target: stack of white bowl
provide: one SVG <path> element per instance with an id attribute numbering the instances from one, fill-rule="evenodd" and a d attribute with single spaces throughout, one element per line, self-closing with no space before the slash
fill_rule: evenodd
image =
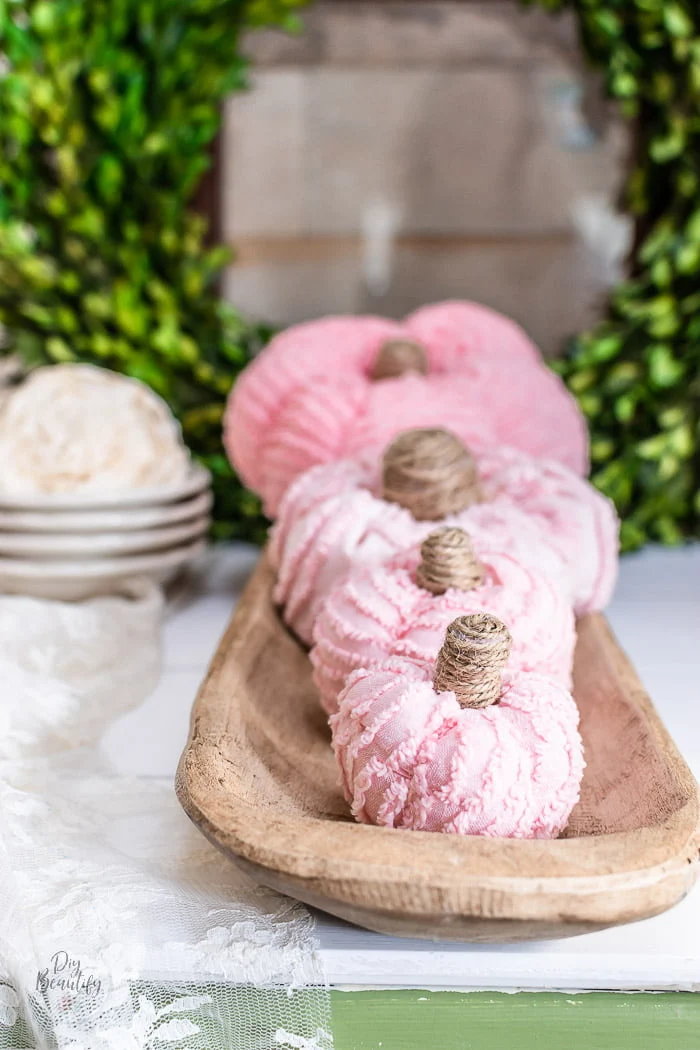
<path id="1" fill-rule="evenodd" d="M 77 494 L 14 496 L 0 494 L 0 592 L 75 601 L 112 591 L 126 579 L 147 578 L 163 585 L 171 580 L 204 549 L 210 522 L 211 503 L 210 475 L 202 466 L 192 464 L 184 481 L 168 487 L 134 489 L 104 496 Z"/>

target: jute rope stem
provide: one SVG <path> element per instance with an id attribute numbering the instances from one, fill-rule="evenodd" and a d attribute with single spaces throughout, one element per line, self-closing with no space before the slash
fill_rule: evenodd
<path id="1" fill-rule="evenodd" d="M 397 503 L 409 510 L 415 519 L 421 521 L 439 520 L 451 514 L 458 513 L 479 500 L 481 495 L 476 465 L 470 453 L 456 436 L 447 430 L 427 428 L 409 430 L 400 434 L 386 449 L 383 459 L 383 496 L 388 501 Z"/>
<path id="2" fill-rule="evenodd" d="M 467 591 L 479 586 L 484 579 L 484 571 L 475 554 L 469 535 L 459 527 L 444 526 L 428 534 L 421 547 L 421 561 L 417 569 L 416 578 L 419 586 L 437 596 L 451 588 Z"/>
<path id="3" fill-rule="evenodd" d="M 492 704 L 498 700 L 501 692 L 501 671 L 509 658 L 512 639 L 507 627 L 496 617 L 488 613 L 480 613 L 457 618 L 448 626 L 444 642 L 437 659 L 433 680 L 436 692 L 453 691 L 462 707 L 483 708 Z"/>
<path id="4" fill-rule="evenodd" d="M 384 342 L 381 346 L 369 373 L 370 379 L 377 381 L 384 379 L 399 377 L 409 372 L 414 372 L 420 375 L 426 375 L 430 369 L 426 350 L 421 344 L 407 339 L 397 339 Z"/>

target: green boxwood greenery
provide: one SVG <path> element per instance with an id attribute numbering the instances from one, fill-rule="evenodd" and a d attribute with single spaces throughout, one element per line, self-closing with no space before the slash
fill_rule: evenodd
<path id="1" fill-rule="evenodd" d="M 241 367 L 270 333 L 245 323 L 218 297 L 216 280 L 229 255 L 224 248 L 206 246 L 206 222 L 193 207 L 193 197 L 210 162 L 210 144 L 219 129 L 222 99 L 244 86 L 245 63 L 239 51 L 243 28 L 272 23 L 289 27 L 301 0 L 0 0 L 0 321 L 9 335 L 8 349 L 19 353 L 30 364 L 79 360 L 97 363 L 143 379 L 167 400 L 181 420 L 186 442 L 214 472 L 218 535 L 261 539 L 263 524 L 256 499 L 239 486 L 221 449 L 221 421 L 224 399 Z"/>
<path id="2" fill-rule="evenodd" d="M 572 9 L 577 13 L 584 48 L 591 60 L 603 70 L 608 93 L 636 126 L 636 153 L 623 204 L 637 219 L 637 236 L 628 279 L 613 290 L 606 318 L 596 329 L 573 340 L 558 366 L 590 423 L 594 483 L 614 500 L 623 519 L 622 548 L 632 549 L 651 539 L 669 543 L 700 533 L 700 135 L 700 3 L 696 0 L 529 0 L 551 10 Z"/>
<path id="3" fill-rule="evenodd" d="M 210 162 L 209 146 L 218 129 L 222 98 L 244 85 L 245 65 L 239 49 L 241 31 L 252 24 L 292 24 L 298 0 L 0 0 L 0 139 L 0 321 L 9 332 L 9 345 L 30 363 L 75 360 L 94 361 L 142 378 L 167 399 L 181 420 L 187 443 L 214 470 L 219 535 L 260 539 L 263 527 L 257 502 L 235 480 L 221 449 L 220 424 L 225 396 L 241 368 L 269 333 L 245 323 L 217 297 L 216 278 L 228 255 L 222 247 L 207 248 L 205 223 L 192 206 L 193 195 Z M 576 12 L 586 53 L 604 71 L 608 92 L 637 127 L 636 153 L 624 203 L 639 221 L 629 279 L 613 291 L 606 319 L 593 331 L 574 339 L 558 365 L 591 425 L 594 482 L 614 500 L 623 518 L 623 546 L 628 550 L 651 538 L 673 543 L 700 530 L 700 9 L 697 0 L 522 0 L 556 12 L 568 8 Z"/>

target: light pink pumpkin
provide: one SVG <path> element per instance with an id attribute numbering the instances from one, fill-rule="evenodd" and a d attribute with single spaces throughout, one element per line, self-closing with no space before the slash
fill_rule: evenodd
<path id="1" fill-rule="evenodd" d="M 311 644 L 315 621 L 326 598 L 356 568 L 382 565 L 400 552 L 417 545 L 440 524 L 463 526 L 478 544 L 482 536 L 497 546 L 516 545 L 521 560 L 566 585 L 566 573 L 558 556 L 551 551 L 536 523 L 514 505 L 487 503 L 476 504 L 439 522 L 416 521 L 409 511 L 374 494 L 380 483 L 374 457 L 313 468 L 294 483 L 283 500 L 278 518 L 271 531 L 269 553 L 278 574 L 273 598 L 282 608 L 285 621 L 305 644 Z"/>
<path id="2" fill-rule="evenodd" d="M 485 574 L 481 585 L 466 591 L 451 587 L 444 594 L 434 595 L 416 582 L 416 570 L 420 561 L 420 550 L 415 547 L 396 556 L 384 566 L 352 572 L 344 583 L 333 589 L 316 617 L 311 654 L 315 681 L 325 710 L 330 714 L 337 709 L 337 699 L 350 673 L 357 668 L 370 668 L 384 662 L 391 653 L 426 663 L 436 659 L 448 625 L 460 615 L 489 611 L 506 625 L 513 639 L 508 667 L 546 674 L 570 687 L 576 634 L 573 611 L 564 594 L 559 581 L 535 568 L 527 556 L 522 562 L 518 556 L 521 545 L 515 535 L 507 545 L 495 543 L 487 530 L 474 536 L 472 546 Z"/>
<path id="3" fill-rule="evenodd" d="M 506 670 L 502 676 L 500 702 L 484 709 L 461 709 L 454 692 L 435 693 L 431 665 L 394 657 L 375 668 L 354 671 L 340 697 L 338 712 L 330 718 L 334 747 L 346 798 L 357 821 L 388 827 L 482 836 L 543 839 L 555 837 L 563 830 L 578 798 L 584 763 L 575 702 L 564 686 L 552 679 L 531 672 Z"/>
<path id="4" fill-rule="evenodd" d="M 316 467 L 300 477 L 288 491 L 271 532 L 271 556 L 279 572 L 275 600 L 284 607 L 286 621 L 308 645 L 311 641 L 314 621 L 324 600 L 356 564 L 367 567 L 383 564 L 402 550 L 418 544 L 436 526 L 436 522 L 415 522 L 408 511 L 379 497 L 381 468 L 375 455 L 367 455 L 356 460 Z M 577 614 L 603 608 L 610 598 L 618 570 L 618 521 L 612 504 L 580 477 L 555 462 L 538 460 L 506 447 L 476 456 L 486 501 L 445 519 L 445 523 L 463 526 L 472 536 L 487 534 L 493 544 L 502 547 L 518 535 L 528 563 L 542 572 L 558 573 L 569 600 Z"/>
<path id="5" fill-rule="evenodd" d="M 232 463 L 246 484 L 262 496 L 267 514 L 275 517 L 282 496 L 295 477 L 314 465 L 353 456 L 366 449 L 381 449 L 402 429 L 444 425 L 476 449 L 506 443 L 537 455 L 549 455 L 584 475 L 587 470 L 587 430 L 576 404 L 559 379 L 544 365 L 535 346 L 515 323 L 487 308 L 473 303 L 448 302 L 420 309 L 401 324 L 374 317 L 331 317 L 293 327 L 277 335 L 240 377 L 230 397 L 224 424 L 224 443 Z M 430 369 L 427 375 L 410 374 L 372 382 L 368 375 L 382 344 L 391 339 L 418 340 L 425 348 Z"/>

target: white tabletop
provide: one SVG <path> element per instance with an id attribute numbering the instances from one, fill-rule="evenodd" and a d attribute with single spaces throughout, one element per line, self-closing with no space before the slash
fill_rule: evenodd
<path id="1" fill-rule="evenodd" d="M 447 945 L 405 940 L 366 932 L 319 914 L 321 951 L 330 983 L 339 986 L 481 989 L 527 989 L 700 990 L 700 886 L 679 905 L 662 916 L 639 923 L 567 940 L 503 946 Z M 676 550 L 650 549 L 623 560 L 619 585 L 609 615 L 617 636 L 630 656 L 666 724 L 698 779 L 700 772 L 700 545 Z M 105 743 L 107 752 L 121 772 L 172 778 L 186 738 L 190 708 L 209 661 L 258 553 L 254 549 L 240 545 L 215 549 L 204 558 L 190 587 L 173 602 L 165 631 L 163 676 L 150 700 L 112 726 Z"/>

